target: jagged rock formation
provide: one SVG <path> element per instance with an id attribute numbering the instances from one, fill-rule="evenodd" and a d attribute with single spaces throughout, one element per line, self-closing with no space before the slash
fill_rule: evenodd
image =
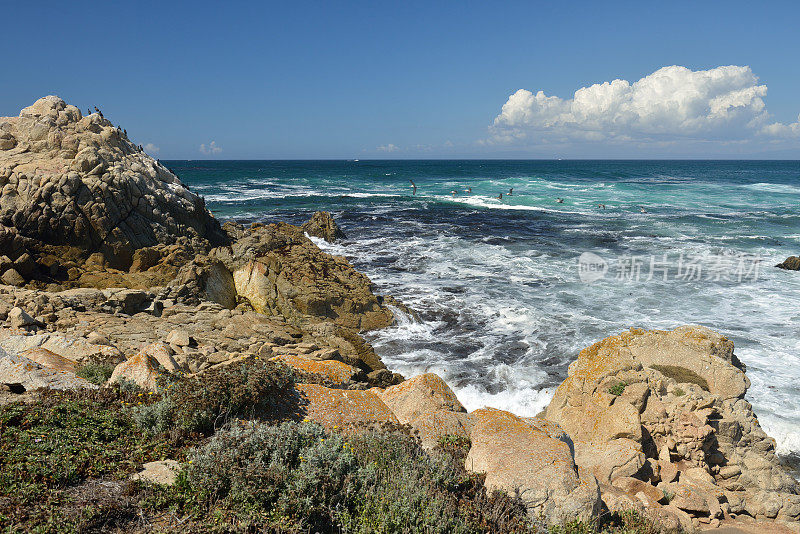
<path id="1" fill-rule="evenodd" d="M 328 319 L 339 326 L 357 331 L 381 328 L 392 324 L 394 317 L 381 298 L 373 294 L 371 281 L 364 275 L 355 270 L 345 258 L 324 253 L 306 236 L 301 228 L 283 223 L 264 225 L 256 224 L 247 229 L 226 223 L 226 229 L 236 238 L 230 248 L 217 248 L 213 255 L 224 263 L 232 275 L 235 292 L 240 298 L 246 299 L 255 310 L 261 313 L 292 318 L 314 317 Z"/>
<path id="2" fill-rule="evenodd" d="M 334 242 L 338 239 L 346 238 L 344 233 L 336 223 L 330 213 L 322 211 L 317 211 L 312 215 L 311 219 L 302 225 L 301 227 L 308 235 L 321 238 L 330 243 Z"/>
<path id="3" fill-rule="evenodd" d="M 153 245 L 182 243 L 195 249 L 224 243 L 226 236 L 221 232 L 218 224 L 205 207 L 203 199 L 189 191 L 173 173 L 144 153 L 128 139 L 125 132 L 98 113 L 83 117 L 79 109 L 53 95 L 38 100 L 15 117 L 0 118 L 0 248 L 14 263 L 27 254 L 34 256 L 22 272 L 13 266 L 22 279 L 41 278 L 50 280 L 66 277 L 66 272 L 59 272 L 59 262 L 65 259 L 85 260 L 93 253 L 99 254 L 93 260 L 125 271 L 131 266 L 136 250 Z M 6 281 L 19 283 L 20 279 L 11 274 Z"/>
<path id="4" fill-rule="evenodd" d="M 576 464 L 596 475 L 602 484 L 619 486 L 623 480 L 637 479 L 657 488 L 656 501 L 673 506 L 707 522 L 734 514 L 745 513 L 753 517 L 796 521 L 800 516 L 800 485 L 782 466 L 775 454 L 775 442 L 765 434 L 744 395 L 749 385 L 743 366 L 733 353 L 733 342 L 705 327 L 685 326 L 670 332 L 633 330 L 605 339 L 582 351 L 569 370 L 569 376 L 559 387 L 546 411 L 546 417 L 560 425 L 574 441 Z"/>

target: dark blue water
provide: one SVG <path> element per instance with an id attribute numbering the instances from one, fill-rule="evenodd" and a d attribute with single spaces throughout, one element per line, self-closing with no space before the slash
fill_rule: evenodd
<path id="1" fill-rule="evenodd" d="M 800 274 L 776 269 L 772 265 L 800 251 L 800 162 L 714 161 L 166 161 L 194 191 L 204 195 L 216 216 L 252 221 L 304 221 L 314 210 L 331 210 L 349 237 L 340 244 L 320 246 L 347 257 L 376 283 L 379 292 L 395 295 L 419 312 L 423 322 L 402 321 L 395 327 L 367 335 L 389 366 L 410 374 L 432 369 L 445 377 L 470 409 L 486 404 L 532 415 L 545 405 L 580 348 L 631 326 L 669 328 L 688 323 L 707 325 L 731 337 L 753 383 L 749 396 L 765 426 L 783 451 L 800 451 Z M 591 283 L 579 273 L 579 259 L 586 252 L 585 260 L 606 262 L 605 275 Z"/>

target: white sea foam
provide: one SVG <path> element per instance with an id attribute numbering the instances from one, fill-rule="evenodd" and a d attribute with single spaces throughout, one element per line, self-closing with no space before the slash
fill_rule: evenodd
<path id="1" fill-rule="evenodd" d="M 771 193 L 800 194 L 800 187 L 786 184 L 764 183 L 756 183 L 742 186 L 743 188 L 751 190 Z"/>

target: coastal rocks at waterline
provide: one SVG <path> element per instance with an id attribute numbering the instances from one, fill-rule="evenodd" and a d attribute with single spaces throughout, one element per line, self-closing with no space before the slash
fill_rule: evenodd
<path id="1" fill-rule="evenodd" d="M 0 247 L 14 263 L 27 254 L 36 258 L 28 274 L 12 267 L 22 278 L 56 279 L 67 274 L 58 272 L 59 253 L 71 259 L 86 259 L 95 252 L 100 263 L 106 262 L 113 268 L 126 270 L 131 266 L 135 250 L 155 245 L 182 242 L 198 250 L 225 243 L 227 238 L 206 208 L 202 198 L 189 191 L 171 171 L 144 153 L 128 139 L 124 131 L 97 113 L 84 117 L 79 109 L 52 95 L 38 100 L 15 117 L 0 117 Z"/>
<path id="2" fill-rule="evenodd" d="M 321 238 L 330 243 L 332 243 L 339 239 L 342 239 L 346 237 L 344 233 L 339 227 L 329 212 L 321 211 L 317 211 L 312 215 L 311 219 L 302 225 L 301 228 L 309 236 Z"/>
<path id="3" fill-rule="evenodd" d="M 567 379 L 560 385 L 545 413 L 546 418 L 559 424 L 573 440 L 577 465 L 597 476 L 601 483 L 620 487 L 620 480 L 638 479 L 658 489 L 671 506 L 706 521 L 743 513 L 753 517 L 794 521 L 800 519 L 800 487 L 775 456 L 775 442 L 765 434 L 744 395 L 749 385 L 743 366 L 733 353 L 733 343 L 719 334 L 700 326 L 684 326 L 669 332 L 633 330 L 603 340 L 582 351 L 570 368 Z"/>
<path id="4" fill-rule="evenodd" d="M 790 256 L 785 260 L 774 267 L 786 270 L 792 270 L 796 271 L 800 270 L 800 257 L 796 256 Z"/>
<path id="5" fill-rule="evenodd" d="M 313 317 L 331 320 L 334 324 L 356 331 L 378 329 L 392 324 L 394 317 L 390 309 L 383 304 L 383 299 L 373 293 L 371 281 L 364 275 L 355 270 L 346 259 L 324 253 L 297 227 L 283 223 L 266 225 L 253 225 L 250 229 L 234 228 L 230 230 L 236 237 L 228 256 L 222 249 L 217 249 L 217 257 L 223 260 L 232 273 L 236 294 L 249 302 L 258 313 L 288 317 Z"/>

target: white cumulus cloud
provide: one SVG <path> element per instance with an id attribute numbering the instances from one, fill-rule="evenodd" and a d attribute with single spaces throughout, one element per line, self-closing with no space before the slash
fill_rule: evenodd
<path id="1" fill-rule="evenodd" d="M 217 146 L 216 142 L 212 140 L 209 144 L 201 144 L 199 148 L 201 153 L 209 155 L 218 154 L 222 152 L 222 147 Z"/>
<path id="2" fill-rule="evenodd" d="M 800 133 L 800 124 L 770 123 L 764 100 L 767 90 L 748 66 L 722 66 L 706 70 L 693 71 L 683 66 L 666 66 L 634 82 L 618 79 L 577 89 L 572 98 L 565 99 L 521 88 L 510 96 L 489 128 L 490 136 L 487 142 L 492 144 L 546 142 L 567 142 L 579 140 L 615 142 L 665 142 L 696 139 L 730 141 L 749 139 L 757 135 L 786 137 Z"/>
<path id="3" fill-rule="evenodd" d="M 395 152 L 399 150 L 399 147 L 391 143 L 387 144 L 378 146 L 376 149 L 381 152 Z"/>
<path id="4" fill-rule="evenodd" d="M 148 154 L 157 154 L 160 150 L 160 148 L 152 143 L 146 143 L 143 148 Z"/>

